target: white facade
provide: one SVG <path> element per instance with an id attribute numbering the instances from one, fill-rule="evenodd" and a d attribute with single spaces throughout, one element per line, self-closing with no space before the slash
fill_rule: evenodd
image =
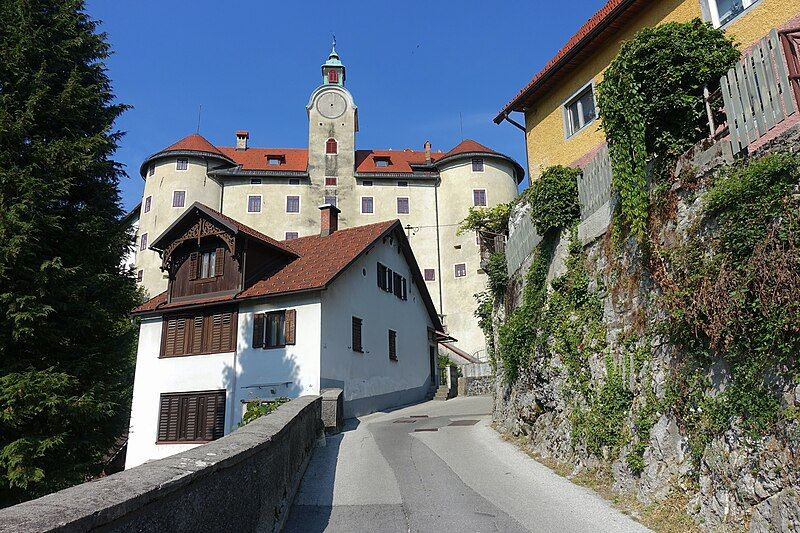
<path id="1" fill-rule="evenodd" d="M 387 238 L 362 255 L 324 290 L 306 294 L 240 302 L 238 308 L 236 348 L 234 352 L 161 358 L 162 316 L 146 316 L 141 321 L 126 464 L 126 468 L 192 448 L 199 443 L 157 444 L 160 397 L 166 393 L 225 390 L 225 434 L 235 429 L 243 417 L 245 401 L 320 393 L 321 388 L 336 387 L 345 389 L 345 416 L 351 416 L 418 400 L 424 397 L 430 387 L 429 330 L 435 327 L 396 238 Z M 281 348 L 252 348 L 253 314 L 286 309 L 296 310 L 296 344 Z M 377 265 L 380 261 L 408 279 L 408 297 L 405 301 L 377 287 Z M 352 351 L 351 322 L 353 316 L 362 318 L 363 353 Z M 388 355 L 388 329 L 397 331 L 397 361 L 390 361 Z"/>

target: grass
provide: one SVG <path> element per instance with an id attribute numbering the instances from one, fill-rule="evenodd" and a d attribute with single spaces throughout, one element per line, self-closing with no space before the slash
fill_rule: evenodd
<path id="1" fill-rule="evenodd" d="M 609 470 L 603 469 L 592 471 L 583 471 L 573 475 L 573 465 L 550 458 L 544 458 L 532 450 L 526 437 L 516 437 L 500 430 L 497 426 L 492 426 L 503 439 L 514 444 L 533 459 L 575 484 L 589 488 L 608 501 L 617 509 L 646 526 L 659 533 L 700 533 L 702 530 L 686 511 L 689 499 L 685 492 L 674 490 L 664 500 L 647 505 L 637 500 L 633 494 L 619 492 L 613 489 L 613 480 Z"/>

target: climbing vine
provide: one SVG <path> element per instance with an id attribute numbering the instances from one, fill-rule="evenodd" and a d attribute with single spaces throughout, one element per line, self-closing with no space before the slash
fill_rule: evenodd
<path id="1" fill-rule="evenodd" d="M 546 168 L 541 176 L 535 180 L 525 192 L 525 197 L 531 206 L 531 215 L 538 232 L 541 236 L 556 228 L 569 227 L 580 215 L 580 205 L 578 197 L 577 178 L 581 173 L 580 169 L 557 165 Z"/>
<path id="2" fill-rule="evenodd" d="M 719 79 L 740 56 L 733 40 L 721 30 L 697 19 L 686 23 L 668 23 L 642 30 L 622 45 L 620 52 L 608 68 L 597 88 L 599 113 L 609 148 L 613 171 L 612 184 L 621 197 L 617 209 L 618 230 L 625 231 L 642 242 L 645 234 L 648 208 L 648 163 L 681 153 L 704 135 L 705 110 L 702 97 L 704 85 L 713 91 L 719 83 Z M 660 170 L 656 169 L 651 174 L 658 174 Z"/>
<path id="3" fill-rule="evenodd" d="M 485 207 L 471 207 L 466 218 L 460 224 L 457 229 L 457 235 L 460 235 L 467 231 L 485 231 L 494 234 L 503 234 L 507 233 L 511 206 L 508 204 L 499 204 L 491 208 Z"/>

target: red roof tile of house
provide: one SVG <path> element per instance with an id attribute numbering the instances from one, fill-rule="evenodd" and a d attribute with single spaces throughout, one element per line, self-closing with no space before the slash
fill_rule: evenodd
<path id="1" fill-rule="evenodd" d="M 245 170 L 264 170 L 287 171 L 296 171 L 303 172 L 307 170 L 308 158 L 308 153 L 306 149 L 296 148 L 248 148 L 245 150 L 238 150 L 233 147 L 218 147 L 221 152 Z M 281 163 L 277 165 L 269 165 L 268 157 L 275 156 L 282 159 Z"/>
<path id="2" fill-rule="evenodd" d="M 411 165 L 423 165 L 426 163 L 424 151 L 415 151 L 408 149 L 404 150 L 357 150 L 355 157 L 356 173 L 409 173 L 413 172 Z M 434 162 L 444 155 L 440 152 L 435 153 L 431 153 L 431 158 Z M 389 164 L 386 166 L 378 166 L 376 162 L 382 159 L 388 160 Z"/>
<path id="3" fill-rule="evenodd" d="M 580 64 L 579 52 L 590 54 L 594 49 L 616 33 L 626 22 L 650 3 L 646 0 L 608 0 L 567 42 L 501 111 L 494 120 L 497 124 L 503 121 L 506 114 L 512 111 L 522 111 L 521 107 L 524 103 L 529 102 L 534 95 L 547 87 L 546 80 L 559 72 L 566 76 L 566 72 Z"/>
<path id="4" fill-rule="evenodd" d="M 151 299 L 135 309 L 133 313 L 143 313 L 159 310 L 260 297 L 273 296 L 325 288 L 336 276 L 342 272 L 374 242 L 395 227 L 401 228 L 399 220 L 391 220 L 372 224 L 339 230 L 328 236 L 315 235 L 276 243 L 288 249 L 298 257 L 267 277 L 256 282 L 235 295 L 211 296 L 207 298 L 168 303 L 166 291 Z M 251 233 L 256 231 L 248 228 Z"/>
<path id="5" fill-rule="evenodd" d="M 497 154 L 499 153 L 471 139 L 464 140 L 444 155 L 444 157 L 448 157 L 464 153 L 475 153 L 477 152 L 482 153 Z"/>
<path id="6" fill-rule="evenodd" d="M 194 151 L 215 153 L 223 156 L 222 152 L 200 134 L 195 133 L 187 136 L 164 149 L 160 152 L 175 151 Z"/>

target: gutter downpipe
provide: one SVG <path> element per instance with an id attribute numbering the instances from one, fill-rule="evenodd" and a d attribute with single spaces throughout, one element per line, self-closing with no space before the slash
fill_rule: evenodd
<path id="1" fill-rule="evenodd" d="M 527 144 L 527 131 L 525 127 L 521 124 L 513 119 L 509 117 L 509 112 L 505 112 L 503 119 L 519 129 L 523 132 L 523 143 L 525 147 L 526 165 L 528 174 L 529 184 L 529 188 L 531 183 L 531 171 L 529 157 L 529 152 Z"/>
<path id="2" fill-rule="evenodd" d="M 435 210 L 436 232 L 436 242 L 438 274 L 438 285 L 439 309 L 440 323 L 444 316 L 443 308 L 442 285 L 442 269 L 441 264 L 440 241 L 439 207 L 438 202 L 438 189 L 441 182 L 441 178 L 440 175 L 437 179 L 434 189 L 435 197 Z"/>

